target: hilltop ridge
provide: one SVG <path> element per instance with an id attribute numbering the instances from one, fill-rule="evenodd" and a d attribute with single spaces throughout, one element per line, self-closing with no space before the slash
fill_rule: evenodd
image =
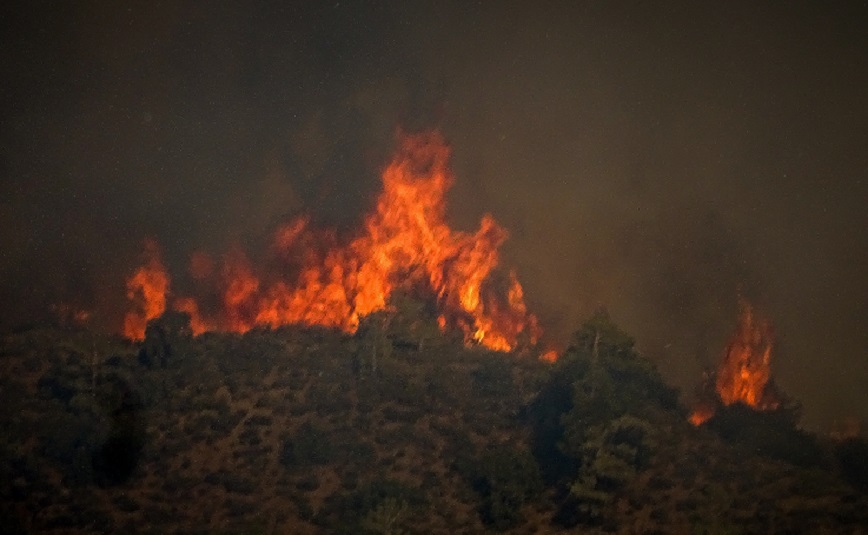
<path id="1" fill-rule="evenodd" d="M 367 316 L 354 336 L 330 329 L 294 327 L 192 337 L 185 314 L 169 313 L 151 323 L 141 345 L 87 331 L 40 327 L 5 335 L 0 344 L 4 436 L 0 451 L 3 532 L 92 533 L 470 533 L 490 531 L 533 533 L 567 530 L 585 533 L 781 533 L 812 532 L 857 533 L 868 525 L 865 441 L 836 442 L 798 430 L 795 407 L 761 414 L 733 405 L 700 428 L 691 425 L 675 391 L 663 382 L 652 363 L 634 350 L 632 339 L 600 313 L 576 332 L 570 349 L 553 365 L 525 355 L 463 347 L 461 335 L 440 334 L 435 320 L 414 309 L 413 314 Z"/>

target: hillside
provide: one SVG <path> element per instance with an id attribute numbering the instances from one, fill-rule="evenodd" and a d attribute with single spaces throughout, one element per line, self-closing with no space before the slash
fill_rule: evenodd
<path id="1" fill-rule="evenodd" d="M 652 364 L 632 349 L 632 340 L 601 315 L 591 319 L 574 337 L 573 346 L 554 366 L 525 355 L 463 347 L 459 338 L 440 334 L 431 319 L 373 314 L 354 337 L 333 330 L 296 327 L 191 337 L 183 315 L 169 314 L 150 325 L 142 345 L 86 331 L 43 326 L 5 335 L 0 344 L 0 365 L 3 438 L 0 444 L 0 518 L 5 532 L 86 533 L 470 533 L 497 531 L 529 534 L 571 530 L 584 533 L 862 533 L 868 525 L 867 455 L 864 441 L 837 443 L 798 431 L 793 409 L 762 415 L 734 407 L 698 429 L 690 425 L 674 391 L 663 383 Z"/>

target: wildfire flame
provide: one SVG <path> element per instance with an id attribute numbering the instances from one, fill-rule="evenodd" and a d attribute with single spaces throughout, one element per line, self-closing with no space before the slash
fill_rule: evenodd
<path id="1" fill-rule="evenodd" d="M 166 310 L 166 296 L 169 286 L 169 278 L 162 263 L 158 245 L 153 239 L 146 239 L 144 255 L 145 261 L 127 281 L 127 297 L 134 303 L 134 308 L 125 315 L 123 331 L 126 337 L 136 340 L 140 340 L 144 338 L 147 321 L 159 317 Z"/>
<path id="2" fill-rule="evenodd" d="M 736 332 L 727 347 L 716 380 L 716 390 L 724 404 L 728 405 L 739 402 L 759 410 L 775 409 L 778 404 L 767 386 L 771 377 L 770 365 L 773 345 L 773 336 L 771 326 L 766 320 L 756 318 L 752 306 L 742 298 L 740 319 Z"/>
<path id="3" fill-rule="evenodd" d="M 522 287 L 514 273 L 510 273 L 508 288 L 498 288 L 491 276 L 499 262 L 498 249 L 509 234 L 488 213 L 475 233 L 453 231 L 445 221 L 445 195 L 454 181 L 448 163 L 450 150 L 437 132 L 402 136 L 395 156 L 382 173 L 383 188 L 374 211 L 366 217 L 361 232 L 347 243 L 340 243 L 334 231 L 311 229 L 307 218 L 297 218 L 276 230 L 271 249 L 280 275 L 258 273 L 240 248 L 223 257 L 222 269 L 213 269 L 209 257 L 198 251 L 191 260 L 191 272 L 196 279 L 219 273 L 220 311 L 210 315 L 203 314 L 200 302 L 190 296 L 174 300 L 172 308 L 190 314 L 192 331 L 197 334 L 209 330 L 244 332 L 256 326 L 276 327 L 288 324 L 325 325 L 354 333 L 362 316 L 384 309 L 395 289 L 426 289 L 439 306 L 438 322 L 441 328 L 458 327 L 464 332 L 466 342 L 504 351 L 514 349 L 522 339 L 535 344 L 541 332 L 535 317 L 527 311 Z M 147 321 L 159 316 L 166 308 L 169 279 L 160 261 L 155 242 L 146 243 L 146 261 L 127 282 L 128 294 L 136 309 L 126 315 L 124 333 L 131 339 L 142 339 Z"/>
<path id="4" fill-rule="evenodd" d="M 721 402 L 725 405 L 742 403 L 757 410 L 773 410 L 779 406 L 779 402 L 770 386 L 772 349 L 774 344 L 772 328 L 768 321 L 757 317 L 751 304 L 742 298 L 740 302 L 740 313 L 738 325 L 725 350 L 714 380 L 714 389 Z M 706 403 L 701 403 L 690 416 L 691 423 L 698 426 L 714 416 L 714 407 Z"/>

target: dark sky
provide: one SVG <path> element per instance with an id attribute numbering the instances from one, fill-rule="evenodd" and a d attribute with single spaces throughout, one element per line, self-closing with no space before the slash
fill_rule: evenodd
<path id="1" fill-rule="evenodd" d="M 123 279 L 136 263 L 144 236 L 156 236 L 173 268 L 181 271 L 185 256 L 198 246 L 217 251 L 233 242 L 255 247 L 280 220 L 306 210 L 318 221 L 346 228 L 357 224 L 378 191 L 378 171 L 389 157 L 396 129 L 440 128 L 452 145 L 457 182 L 450 196 L 450 222 L 470 230 L 487 211 L 512 232 L 503 257 L 516 268 L 533 308 L 560 341 L 603 304 L 671 380 L 689 392 L 704 366 L 715 363 L 736 320 L 738 291 L 755 301 L 775 325 L 778 341 L 774 372 L 781 389 L 803 402 L 808 426 L 848 415 L 868 420 L 868 101 L 868 7 L 865 2 L 647 2 L 387 3 L 338 1 L 329 3 L 27 2 L 1 8 L 0 161 L 0 323 L 9 326 L 39 315 L 49 303 L 68 301 L 110 312 L 123 304 Z"/>

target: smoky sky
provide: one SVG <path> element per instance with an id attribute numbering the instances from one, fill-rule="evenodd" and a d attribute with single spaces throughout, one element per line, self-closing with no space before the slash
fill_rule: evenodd
<path id="1" fill-rule="evenodd" d="M 0 321 L 7 328 L 41 317 L 52 303 L 69 302 L 91 309 L 106 328 L 116 327 L 124 301 L 124 279 L 137 263 L 145 236 L 157 238 L 173 273 L 183 272 L 187 255 L 199 247 L 216 253 L 238 244 L 253 253 L 278 223 L 301 213 L 339 229 L 352 229 L 375 201 L 381 168 L 387 163 L 397 130 L 440 129 L 452 146 L 456 183 L 449 196 L 449 220 L 456 229 L 472 230 L 487 211 L 510 231 L 502 262 L 516 269 L 530 304 L 553 340 L 564 345 L 583 319 L 603 305 L 669 379 L 689 394 L 705 367 L 715 365 L 736 320 L 739 293 L 753 301 L 775 326 L 777 342 L 773 373 L 781 389 L 802 402 L 809 427 L 851 415 L 868 421 L 868 269 L 868 91 L 868 8 L 864 3 L 528 2 L 341 2 L 210 3 L 29 2 L 3 7 L 0 99 L 0 296 L 4 304 Z"/>

